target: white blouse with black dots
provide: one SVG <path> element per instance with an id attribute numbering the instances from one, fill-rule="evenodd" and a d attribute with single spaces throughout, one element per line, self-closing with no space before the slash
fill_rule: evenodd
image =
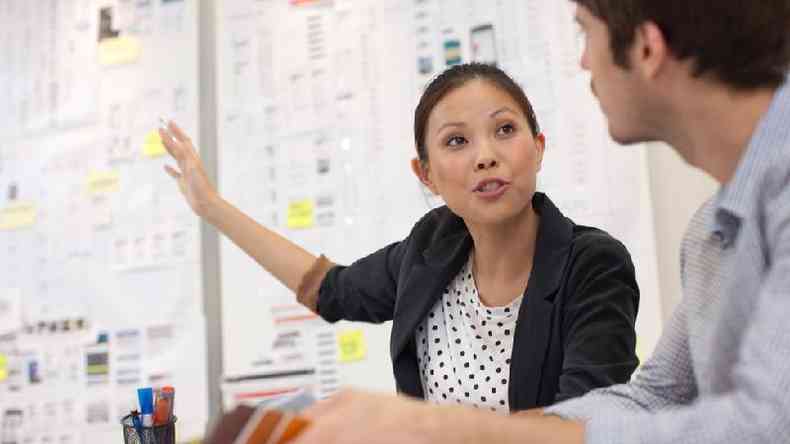
<path id="1" fill-rule="evenodd" d="M 416 334 L 417 353 L 425 399 L 430 402 L 441 404 L 457 403 L 509 414 L 508 394 L 510 365 L 514 332 L 523 295 L 505 307 L 487 307 L 481 304 L 472 274 L 472 255 L 461 271 L 448 286 L 441 298 L 418 327 Z"/>

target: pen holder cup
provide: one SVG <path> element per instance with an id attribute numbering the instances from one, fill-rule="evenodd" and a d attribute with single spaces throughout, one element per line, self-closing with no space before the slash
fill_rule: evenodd
<path id="1" fill-rule="evenodd" d="M 165 424 L 157 425 L 150 427 L 141 427 L 141 434 L 135 429 L 131 415 L 127 415 L 120 421 L 123 428 L 124 444 L 176 444 L 175 435 L 175 424 L 178 419 L 174 416 L 169 423 Z"/>

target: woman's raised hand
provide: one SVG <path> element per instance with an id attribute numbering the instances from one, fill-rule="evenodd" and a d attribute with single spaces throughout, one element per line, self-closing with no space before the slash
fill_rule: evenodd
<path id="1" fill-rule="evenodd" d="M 206 216 L 210 209 L 219 199 L 218 193 L 208 178 L 203 165 L 191 140 L 174 122 L 170 121 L 167 126 L 159 128 L 159 134 L 167 151 L 176 161 L 178 165 L 178 171 L 167 164 L 164 169 L 172 178 L 176 180 L 182 193 L 195 213 L 202 217 Z"/>
<path id="2" fill-rule="evenodd" d="M 316 257 L 292 242 L 258 223 L 228 202 L 221 198 L 206 174 L 202 163 L 189 137 L 174 122 L 169 122 L 158 131 L 166 149 L 178 164 L 178 170 L 169 166 L 165 166 L 166 172 L 178 182 L 179 188 L 193 210 L 207 222 L 211 224 L 257 262 L 268 272 L 293 291 L 298 292 L 304 276 L 316 261 Z M 311 299 L 306 304 L 312 310 L 315 303 Z"/>

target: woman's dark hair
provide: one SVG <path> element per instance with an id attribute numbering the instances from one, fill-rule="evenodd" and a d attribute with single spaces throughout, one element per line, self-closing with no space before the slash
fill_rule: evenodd
<path id="1" fill-rule="evenodd" d="M 627 53 L 634 41 L 636 28 L 648 21 L 655 23 L 661 30 L 672 53 L 680 59 L 693 59 L 696 77 L 710 72 L 726 84 L 739 89 L 746 89 L 778 86 L 784 82 L 790 63 L 790 0 L 571 0 L 585 7 L 607 25 L 610 37 L 610 46 L 615 62 L 623 68 L 629 68 Z"/>
<path id="2" fill-rule="evenodd" d="M 415 110 L 414 127 L 415 144 L 420 161 L 424 163 L 428 160 L 427 148 L 425 142 L 425 133 L 430 114 L 439 101 L 449 93 L 463 86 L 473 80 L 481 80 L 489 82 L 496 87 L 507 93 L 518 103 L 528 122 L 533 136 L 537 136 L 540 131 L 536 116 L 532 105 L 522 89 L 510 76 L 500 69 L 494 66 L 480 63 L 468 63 L 454 66 L 441 73 L 426 88 Z"/>

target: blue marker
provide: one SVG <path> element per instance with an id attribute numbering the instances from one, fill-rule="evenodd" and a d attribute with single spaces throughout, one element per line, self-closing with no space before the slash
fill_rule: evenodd
<path id="1" fill-rule="evenodd" d="M 133 424 L 133 426 L 139 438 L 140 438 L 141 441 L 143 438 L 142 424 L 139 416 L 139 412 L 137 410 L 133 410 L 131 413 L 132 420 Z"/>
<path id="2" fill-rule="evenodd" d="M 142 423 L 143 427 L 153 427 L 153 414 L 154 410 L 153 393 L 153 388 L 142 388 L 138 390 L 138 397 L 142 419 Z"/>

